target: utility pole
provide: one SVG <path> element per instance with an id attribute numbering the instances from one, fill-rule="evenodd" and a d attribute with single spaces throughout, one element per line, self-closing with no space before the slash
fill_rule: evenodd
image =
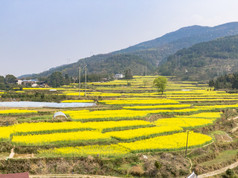
<path id="1" fill-rule="evenodd" d="M 81 75 L 80 77 L 81 73 L 81 67 L 79 65 L 79 98 L 80 96 L 80 83 Z"/>
<path id="2" fill-rule="evenodd" d="M 85 65 L 85 98 L 86 96 L 86 89 L 87 77 L 87 65 Z"/>
<path id="3" fill-rule="evenodd" d="M 146 63 L 145 72 L 146 70 L 145 75 L 147 75 L 147 69 L 148 71 L 147 65 L 147 61 Z"/>
<path id="4" fill-rule="evenodd" d="M 189 134 L 189 130 L 187 130 L 187 137 L 186 144 L 185 157 L 187 157 L 187 153 L 188 141 Z"/>

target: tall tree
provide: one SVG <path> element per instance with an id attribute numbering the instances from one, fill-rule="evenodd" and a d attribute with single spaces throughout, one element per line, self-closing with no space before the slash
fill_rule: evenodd
<path id="1" fill-rule="evenodd" d="M 4 76 L 0 76 L 0 90 L 4 90 L 6 86 L 5 85 L 5 80 Z"/>
<path id="2" fill-rule="evenodd" d="M 64 78 L 61 72 L 55 72 L 53 73 L 48 77 L 47 82 L 50 86 L 55 87 L 59 87 L 64 84 Z"/>
<path id="3" fill-rule="evenodd" d="M 125 69 L 125 79 L 133 79 L 133 75 L 132 74 L 131 69 L 127 69 L 126 71 Z"/>
<path id="4" fill-rule="evenodd" d="M 163 95 L 164 90 L 165 90 L 167 82 L 167 78 L 162 76 L 157 77 L 159 78 L 154 79 L 153 84 L 156 88 L 157 86 L 158 91 L 163 93 L 161 94 Z"/>
<path id="5" fill-rule="evenodd" d="M 5 80 L 6 84 L 15 84 L 17 80 L 17 79 L 14 75 L 8 74 L 7 76 L 6 74 Z"/>
<path id="6" fill-rule="evenodd" d="M 69 85 L 71 82 L 71 80 L 68 74 L 65 74 L 65 79 L 64 83 L 65 85 Z"/>
<path id="7" fill-rule="evenodd" d="M 4 76 L 0 76 L 0 83 L 5 83 L 5 79 Z"/>

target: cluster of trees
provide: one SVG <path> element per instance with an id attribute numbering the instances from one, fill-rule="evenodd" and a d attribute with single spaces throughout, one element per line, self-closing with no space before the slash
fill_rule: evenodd
<path id="1" fill-rule="evenodd" d="M 228 74 L 221 76 L 214 80 L 210 80 L 209 82 L 209 86 L 212 87 L 214 87 L 216 89 L 238 89 L 238 73 L 234 73 L 232 74 Z"/>
<path id="2" fill-rule="evenodd" d="M 69 77 L 69 75 L 67 74 L 64 75 L 60 72 L 55 72 L 50 75 L 50 76 L 43 78 L 44 77 L 39 78 L 39 82 L 40 81 L 47 84 L 52 87 L 59 87 L 63 85 L 69 85 L 71 83 L 77 83 L 79 82 L 79 78 L 77 77 Z M 113 78 L 112 75 L 106 74 L 88 74 L 90 75 L 86 75 L 86 81 L 89 82 L 96 82 L 104 80 L 111 80 Z M 85 82 L 85 74 L 80 76 L 80 82 Z"/>
<path id="3" fill-rule="evenodd" d="M 91 82 L 97 82 L 107 80 L 111 80 L 113 79 L 113 75 L 111 74 L 101 73 L 103 74 L 87 74 L 86 79 L 86 81 Z M 82 75 L 80 81 L 81 82 L 85 82 L 85 75 Z M 78 79 L 77 77 L 76 83 L 78 83 Z"/>
<path id="4" fill-rule="evenodd" d="M 55 72 L 53 73 L 47 77 L 39 77 L 38 79 L 40 84 L 44 83 L 50 86 L 55 88 L 58 87 L 62 86 L 63 85 L 68 85 L 74 81 L 72 77 L 68 77 L 70 76 L 67 74 L 64 75 L 60 72 Z"/>
<path id="5" fill-rule="evenodd" d="M 0 76 L 0 90 L 9 90 L 15 87 L 16 86 L 17 78 L 13 75 L 9 74 L 7 75 L 4 77 L 5 76 Z"/>
<path id="6" fill-rule="evenodd" d="M 69 77 L 68 73 L 67 75 L 66 73 L 64 77 L 61 72 L 55 72 L 53 73 L 48 77 L 47 76 L 46 82 L 49 86 L 54 87 L 59 87 L 63 85 L 69 85 L 72 81 L 73 79 Z"/>
<path id="7" fill-rule="evenodd" d="M 124 79 L 133 79 L 133 75 L 132 74 L 131 69 L 126 69 L 125 71 L 125 75 Z"/>

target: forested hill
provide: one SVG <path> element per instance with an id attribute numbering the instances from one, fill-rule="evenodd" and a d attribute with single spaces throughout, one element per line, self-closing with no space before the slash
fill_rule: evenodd
<path id="1" fill-rule="evenodd" d="M 41 76 L 46 76 L 56 71 L 59 71 L 65 74 L 67 73 L 72 76 L 76 76 L 78 71 L 78 66 L 87 64 L 89 73 L 93 73 L 100 74 L 105 73 L 109 74 L 122 73 L 127 69 L 130 68 L 133 74 L 142 75 L 146 70 L 148 74 L 152 74 L 155 72 L 158 65 L 161 64 L 161 61 L 166 61 L 168 56 L 183 48 L 191 47 L 193 45 L 200 42 L 209 41 L 221 37 L 238 34 L 238 22 L 234 22 L 212 27 L 193 26 L 182 28 L 174 32 L 169 33 L 159 38 L 138 44 L 125 49 L 106 54 L 97 55 L 82 59 L 75 63 L 56 67 L 42 73 L 28 76 L 34 77 Z"/>
<path id="2" fill-rule="evenodd" d="M 130 54 L 117 54 L 113 55 L 111 54 L 107 54 L 105 55 L 98 55 L 83 59 L 82 59 L 75 63 L 54 68 L 39 74 L 35 74 L 22 76 L 23 77 L 43 77 L 48 76 L 54 72 L 59 71 L 70 76 L 78 76 L 79 65 L 83 68 L 86 64 L 87 66 L 87 70 L 89 75 L 92 74 L 101 74 L 101 76 L 107 76 L 107 75 L 120 73 L 124 74 L 125 70 L 130 69 L 133 73 L 135 75 L 142 75 L 150 70 L 150 74 L 156 70 L 156 65 L 152 62 L 154 61 L 147 60 L 147 61 L 138 56 Z"/>
<path id="3" fill-rule="evenodd" d="M 181 79 L 186 80 L 204 80 L 213 79 L 214 77 L 233 72 L 237 72 L 238 68 L 238 35 L 234 36 L 219 38 L 209 42 L 205 42 L 197 44 L 187 49 L 183 49 L 178 51 L 173 55 L 169 56 L 166 62 L 159 67 L 159 73 L 163 75 L 172 75 L 176 76 Z"/>

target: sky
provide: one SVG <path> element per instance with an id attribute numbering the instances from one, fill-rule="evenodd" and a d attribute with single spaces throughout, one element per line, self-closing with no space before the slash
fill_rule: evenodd
<path id="1" fill-rule="evenodd" d="M 186 26 L 196 25 L 207 26 L 214 26 L 230 22 L 238 21 L 238 0 L 151 0 L 0 0 L 0 75 L 12 74 L 18 76 L 25 74 L 38 73 L 54 67 L 75 62 L 82 58 L 88 57 L 93 55 L 107 53 L 129 47 L 139 43 L 157 38 L 165 34 Z"/>

